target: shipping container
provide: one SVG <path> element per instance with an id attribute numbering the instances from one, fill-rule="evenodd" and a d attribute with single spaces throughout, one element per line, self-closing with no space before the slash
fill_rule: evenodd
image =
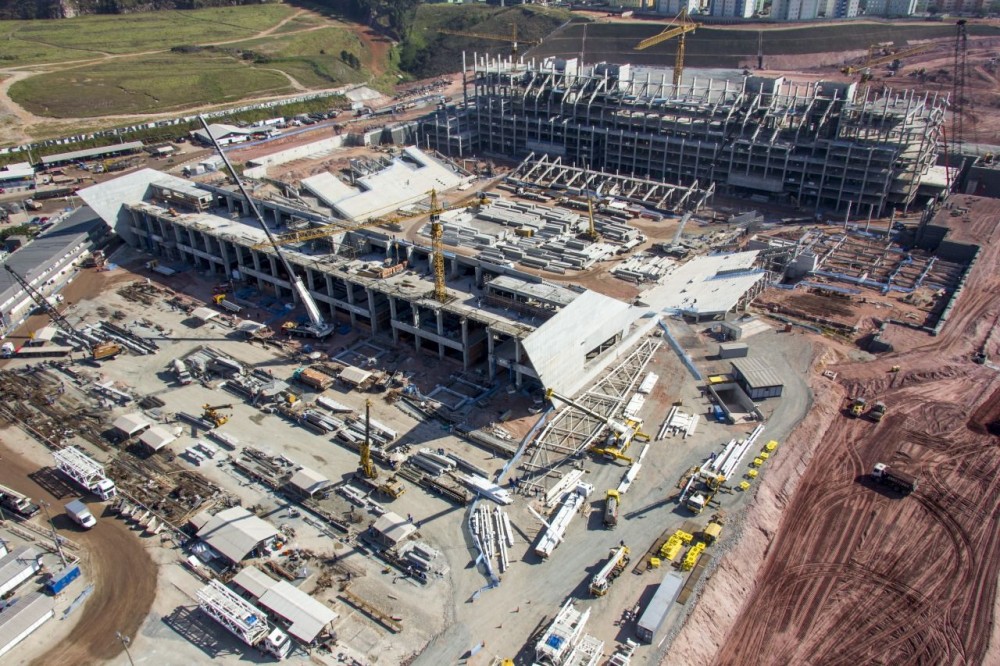
<path id="1" fill-rule="evenodd" d="M 636 626 L 636 637 L 646 643 L 652 643 L 655 635 L 661 627 L 674 604 L 684 584 L 684 579 L 680 574 L 670 572 L 666 574 L 659 587 L 640 618 Z"/>
<path id="2" fill-rule="evenodd" d="M 749 348 L 746 343 L 740 343 L 734 342 L 732 343 L 724 343 L 720 344 L 718 354 L 719 358 L 724 359 L 746 357 L 748 356 Z"/>

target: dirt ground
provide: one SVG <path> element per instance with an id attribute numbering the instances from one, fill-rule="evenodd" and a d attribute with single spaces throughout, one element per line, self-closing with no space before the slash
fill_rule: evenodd
<path id="1" fill-rule="evenodd" d="M 54 523 L 59 532 L 82 546 L 86 551 L 81 565 L 95 588 L 78 614 L 75 626 L 61 642 L 30 662 L 34 666 L 46 666 L 52 664 L 97 664 L 113 658 L 123 651 L 115 632 L 133 637 L 152 605 L 157 583 L 157 568 L 140 542 L 123 522 L 103 518 L 95 511 L 99 523 L 89 531 L 78 530 L 60 510 L 66 500 L 56 498 L 28 477 L 41 467 L 38 460 L 25 456 L 25 447 L 38 447 L 18 430 L 8 428 L 0 431 L 0 483 L 50 504 Z"/>
<path id="2" fill-rule="evenodd" d="M 960 196 L 958 205 L 973 205 L 971 217 L 955 234 L 956 239 L 978 238 L 984 248 L 949 323 L 940 337 L 913 337 L 913 347 L 874 362 L 856 363 L 846 355 L 851 349 L 843 344 L 817 362 L 812 384 L 817 392 L 816 406 L 790 442 L 795 454 L 781 460 L 761 487 L 742 538 L 719 567 L 695 613 L 675 643 L 671 656 L 685 663 L 927 663 L 996 663 L 1000 649 L 992 636 L 999 565 L 1000 451 L 988 429 L 997 427 L 1000 378 L 992 368 L 974 364 L 969 356 L 991 334 L 997 315 L 995 292 L 1000 287 L 997 219 L 1000 203 Z M 906 498 L 872 483 L 867 476 L 874 462 L 885 462 L 919 476 L 921 488 Z M 841 411 L 848 397 L 858 395 L 887 402 L 890 414 L 880 423 L 848 418 Z M 818 375 L 820 369 L 838 372 L 835 383 Z"/>

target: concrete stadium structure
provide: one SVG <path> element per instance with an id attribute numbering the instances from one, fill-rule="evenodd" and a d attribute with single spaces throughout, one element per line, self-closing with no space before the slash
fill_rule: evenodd
<path id="1" fill-rule="evenodd" d="M 344 232 L 314 244 L 288 245 L 283 249 L 326 317 L 358 327 L 442 360 L 449 359 L 464 370 L 483 369 L 492 380 L 505 371 L 517 387 L 532 379 L 562 392 L 573 393 L 617 359 L 657 324 L 648 307 L 635 307 L 599 293 L 549 283 L 528 273 L 455 252 L 446 252 L 448 302 L 433 300 L 429 247 L 398 238 L 390 232 L 366 229 Z M 273 248 L 260 246 L 266 237 L 236 189 L 204 185 L 148 169 L 81 190 L 80 195 L 126 242 L 159 258 L 162 264 L 192 267 L 246 284 L 292 303 L 295 297 Z M 293 217 L 321 224 L 330 220 L 269 199 L 256 202 L 275 232 L 284 230 Z M 403 264 L 407 269 L 387 276 L 381 269 L 387 264 Z M 558 340 L 559 348 L 578 350 L 579 354 L 553 354 L 552 340 Z M 594 312 L 607 314 L 595 322 Z"/>
<path id="2" fill-rule="evenodd" d="M 905 210 L 917 200 L 923 180 L 934 166 L 940 146 L 947 99 L 935 95 L 893 91 L 858 93 L 857 84 L 832 82 L 803 83 L 749 75 L 737 81 L 694 78 L 675 89 L 668 77 L 638 76 L 630 65 L 600 64 L 585 68 L 574 58 L 524 62 L 474 57 L 472 65 L 463 67 L 466 89 L 465 103 L 441 108 L 421 122 L 421 146 L 457 156 L 479 155 L 521 159 L 532 153 L 563 159 L 563 163 L 679 184 L 714 183 L 721 194 L 830 211 L 852 210 L 856 215 L 881 214 L 893 209 Z M 927 194 L 940 192 L 939 183 L 924 183 Z"/>

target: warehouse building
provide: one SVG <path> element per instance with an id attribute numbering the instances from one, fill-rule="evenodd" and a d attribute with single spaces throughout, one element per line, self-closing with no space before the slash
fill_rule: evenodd
<path id="1" fill-rule="evenodd" d="M 783 390 L 783 382 L 775 370 L 759 359 L 750 357 L 751 358 L 742 358 L 731 361 L 733 377 L 742 389 L 754 400 L 759 400 L 774 397 L 781 397 Z"/>
<path id="2" fill-rule="evenodd" d="M 887 89 L 857 96 L 857 84 L 827 81 L 806 83 L 749 75 L 739 81 L 698 79 L 676 91 L 668 75 L 637 74 L 630 65 L 599 64 L 584 68 L 576 58 L 523 62 L 475 56 L 463 73 L 468 104 L 443 107 L 421 121 L 421 146 L 459 157 L 494 155 L 520 160 L 532 153 L 562 158 L 565 163 L 674 183 L 715 183 L 720 194 L 826 210 L 845 211 L 849 206 L 856 215 L 884 214 L 893 208 L 904 211 L 915 202 L 923 180 L 934 166 L 941 143 L 947 96 Z"/>
<path id="3" fill-rule="evenodd" d="M 7 165 L 0 170 L 0 188 L 7 190 L 11 190 L 17 188 L 28 188 L 35 185 L 35 171 L 29 162 L 22 162 Z"/>
<path id="4" fill-rule="evenodd" d="M 221 511 L 213 516 L 203 512 L 194 516 L 191 521 L 197 530 L 197 537 L 226 559 L 235 565 L 254 553 L 263 554 L 279 532 L 271 524 L 259 518 L 242 507 L 237 506 Z"/>
<path id="5" fill-rule="evenodd" d="M 190 136 L 195 140 L 204 145 L 211 145 L 213 137 L 219 145 L 224 146 L 248 141 L 251 136 L 251 132 L 235 126 L 226 124 L 209 124 L 207 133 L 204 128 L 190 132 Z"/>
<path id="6" fill-rule="evenodd" d="M 75 276 L 77 264 L 95 249 L 102 247 L 110 237 L 108 227 L 90 207 L 83 207 L 74 211 L 9 256 L 6 263 L 45 297 L 56 293 Z M 5 334 L 20 325 L 35 307 L 35 303 L 7 271 L 0 271 L 0 333 Z"/>
<path id="7" fill-rule="evenodd" d="M 305 645 L 310 645 L 324 633 L 328 631 L 339 616 L 331 609 L 307 593 L 303 592 L 286 581 L 276 581 L 255 566 L 250 566 L 240 571 L 231 581 L 244 591 L 253 603 L 266 611 L 285 626 L 291 636 Z"/>
<path id="8" fill-rule="evenodd" d="M 91 160 L 102 159 L 124 155 L 133 154 L 142 150 L 144 144 L 140 141 L 134 141 L 99 147 L 91 148 L 45 156 L 41 158 L 42 168 L 47 168 Z"/>
<path id="9" fill-rule="evenodd" d="M 54 600 L 40 592 L 33 592 L 18 600 L 18 602 L 3 609 L 0 613 L 0 658 L 47 621 L 54 616 Z"/>
<path id="10" fill-rule="evenodd" d="M 548 283 L 534 275 L 457 252 L 445 254 L 446 303 L 432 299 L 433 280 L 430 274 L 431 247 L 397 239 L 389 232 L 368 229 L 331 235 L 318 247 L 301 243 L 284 245 L 283 254 L 296 269 L 326 319 L 350 324 L 402 347 L 454 362 L 464 370 L 483 369 L 491 380 L 505 373 L 517 387 L 533 381 L 569 394 L 610 364 L 656 322 L 644 307 L 634 307 L 595 292 Z M 204 186 L 151 170 L 143 170 L 81 190 L 80 195 L 129 243 L 172 265 L 187 265 L 292 302 L 297 299 L 274 251 L 239 193 L 224 187 Z M 294 218 L 319 226 L 331 219 L 269 199 L 256 201 L 266 222 L 280 233 Z M 165 206 L 160 191 L 193 187 L 212 196 L 211 207 Z M 565 339 L 572 343 L 573 354 L 551 355 L 549 345 L 528 342 L 534 335 L 538 340 Z M 405 262 L 405 270 L 381 274 L 368 269 L 390 262 Z M 615 313 L 592 331 L 593 312 Z"/>
<path id="11" fill-rule="evenodd" d="M 0 558 L 0 597 L 2 597 L 15 589 L 38 572 L 41 566 L 40 559 L 42 554 L 30 546 L 25 546 L 16 549 Z"/>

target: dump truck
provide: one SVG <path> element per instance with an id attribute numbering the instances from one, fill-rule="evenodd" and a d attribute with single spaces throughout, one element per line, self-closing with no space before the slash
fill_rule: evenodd
<path id="1" fill-rule="evenodd" d="M 65 512 L 76 524 L 85 529 L 89 529 L 96 525 L 96 520 L 87 507 L 79 498 L 70 502 L 65 505 Z"/>
<path id="2" fill-rule="evenodd" d="M 617 526 L 620 506 L 620 494 L 618 490 L 611 489 L 606 492 L 605 507 L 603 521 L 605 527 L 612 529 Z"/>
<path id="3" fill-rule="evenodd" d="M 868 418 L 874 422 L 880 422 L 887 412 L 887 408 L 884 402 L 876 401 L 872 406 L 868 413 Z"/>
<path id="4" fill-rule="evenodd" d="M 879 462 L 874 465 L 871 475 L 876 481 L 894 488 L 904 493 L 909 493 L 917 490 L 918 486 L 918 480 L 916 477 L 901 471 L 894 469 L 883 463 Z"/>

